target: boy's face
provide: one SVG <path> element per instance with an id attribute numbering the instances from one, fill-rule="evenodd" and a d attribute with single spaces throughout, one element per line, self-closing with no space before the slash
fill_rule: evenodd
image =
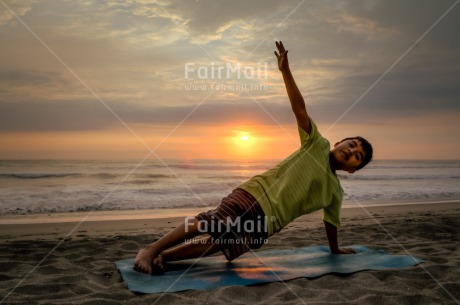
<path id="1" fill-rule="evenodd" d="M 331 154 L 334 160 L 336 170 L 337 169 L 344 170 L 350 172 L 348 173 L 353 173 L 363 160 L 365 153 L 362 147 L 361 142 L 357 139 L 352 139 L 336 143 L 331 151 Z"/>

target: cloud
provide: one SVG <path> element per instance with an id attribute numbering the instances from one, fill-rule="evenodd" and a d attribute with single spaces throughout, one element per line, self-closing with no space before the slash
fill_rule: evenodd
<path id="1" fill-rule="evenodd" d="M 4 103 L 0 104 L 0 130 L 7 131 L 73 131 L 109 129 L 121 125 L 120 121 L 109 112 L 103 105 L 96 101 L 71 101 L 56 103 L 36 102 Z M 245 101 L 238 103 L 212 103 L 203 104 L 187 118 L 185 125 L 189 124 L 206 126 L 218 124 L 246 123 L 250 125 L 277 125 L 258 105 L 251 101 Z M 142 124 L 154 126 L 168 125 L 173 127 L 180 122 L 195 109 L 195 105 L 168 107 L 147 107 L 143 105 L 115 102 L 110 102 L 109 106 L 126 124 Z M 291 124 L 296 122 L 288 104 L 265 103 L 264 107 L 282 124 Z"/>
<path id="2" fill-rule="evenodd" d="M 184 65 L 188 62 L 207 65 L 216 59 L 223 62 L 248 64 L 273 60 L 273 40 L 282 38 L 289 50 L 291 66 L 298 84 L 305 96 L 312 115 L 323 122 L 332 123 L 451 5 L 451 1 L 377 1 L 305 2 L 283 22 L 298 3 L 275 1 L 201 1 L 190 1 L 57 2 L 40 1 L 40 10 L 31 2 L 9 2 L 11 6 L 24 20 L 75 72 L 81 79 L 130 124 L 176 124 L 201 100 L 203 92 L 196 93 L 184 91 Z M 118 123 L 87 90 L 44 48 L 26 30 L 5 14 L 0 19 L 2 30 L 0 56 L 0 130 L 85 130 L 110 128 Z M 436 113 L 458 112 L 460 61 L 458 50 L 460 40 L 456 32 L 460 26 L 459 9 L 455 8 L 345 117 L 344 122 L 363 118 L 369 122 L 379 122 L 390 116 L 398 118 Z M 229 123 L 238 118 L 263 124 L 275 124 L 245 95 L 232 92 L 218 92 L 190 117 L 190 124 L 211 124 Z M 284 88 L 278 71 L 272 71 L 268 82 L 274 90 L 256 95 L 282 123 L 289 124 L 293 122 Z"/>
<path id="3" fill-rule="evenodd" d="M 47 74 L 42 73 L 38 71 L 29 70 L 2 70 L 0 73 L 0 83 L 4 84 L 7 86 L 36 85 L 34 86 L 45 86 L 53 82 L 60 78 L 59 74 L 54 72 L 50 72 Z"/>
<path id="4" fill-rule="evenodd" d="M 21 1 L 10 0 L 4 2 L 8 7 L 9 9 L 5 8 L 4 4 L 3 6 L 2 4 L 2 9 L 0 11 L 0 27 L 11 22 L 17 22 L 13 19 L 15 19 L 14 15 L 9 11 L 12 10 L 16 16 L 20 17 L 24 16 L 30 11 L 31 11 L 33 4 L 37 2 L 36 0 L 29 0 Z"/>

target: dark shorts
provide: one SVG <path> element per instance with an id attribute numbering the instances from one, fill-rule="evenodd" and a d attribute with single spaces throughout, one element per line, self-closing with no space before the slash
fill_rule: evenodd
<path id="1" fill-rule="evenodd" d="M 258 249 L 265 243 L 268 237 L 267 225 L 265 215 L 257 200 L 248 192 L 240 188 L 235 188 L 229 196 L 223 198 L 217 208 L 200 214 L 194 217 L 202 222 L 201 228 L 206 230 L 207 233 L 211 235 L 213 243 L 223 245 L 222 251 L 229 262 L 252 249 Z"/>

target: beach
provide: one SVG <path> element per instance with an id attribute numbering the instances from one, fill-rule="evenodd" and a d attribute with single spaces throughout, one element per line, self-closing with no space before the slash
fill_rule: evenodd
<path id="1" fill-rule="evenodd" d="M 342 227 L 339 231 L 339 241 L 342 246 L 361 244 L 371 248 L 385 250 L 392 254 L 412 255 L 426 261 L 420 265 L 404 269 L 380 271 L 365 271 L 344 276 L 332 274 L 313 279 L 300 278 L 288 281 L 252 286 L 233 286 L 204 291 L 192 290 L 175 293 L 142 295 L 131 292 L 127 289 L 114 265 L 114 261 L 134 257 L 139 249 L 149 242 L 154 241 L 183 220 L 184 216 L 204 209 L 183 209 L 160 211 L 73 213 L 58 215 L 12 215 L 0 217 L 0 286 L 1 304 L 227 304 L 458 304 L 460 286 L 459 281 L 460 259 L 459 251 L 460 201 L 452 200 L 445 202 L 426 202 L 422 204 L 398 204 L 342 209 Z M 328 244 L 319 212 L 297 218 L 283 230 L 269 239 L 268 243 L 255 252 L 274 248 L 281 249 Z"/>

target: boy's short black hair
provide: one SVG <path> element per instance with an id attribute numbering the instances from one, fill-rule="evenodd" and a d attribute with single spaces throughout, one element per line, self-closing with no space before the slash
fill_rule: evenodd
<path id="1" fill-rule="evenodd" d="M 361 143 L 363 150 L 365 153 L 364 157 L 362 161 L 358 167 L 355 169 L 357 170 L 361 169 L 371 161 L 373 156 L 373 150 L 372 146 L 367 140 L 362 137 L 358 136 L 354 137 L 346 138 L 340 141 L 342 142 L 348 140 L 359 140 Z"/>

